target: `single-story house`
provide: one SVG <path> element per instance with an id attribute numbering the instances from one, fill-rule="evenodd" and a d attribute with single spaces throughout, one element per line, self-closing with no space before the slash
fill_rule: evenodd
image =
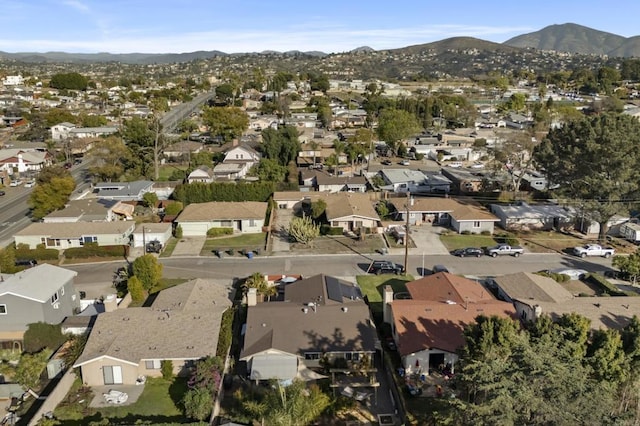
<path id="1" fill-rule="evenodd" d="M 205 236 L 208 230 L 212 228 L 230 228 L 239 233 L 257 233 L 262 232 L 266 215 L 267 206 L 267 202 L 257 202 L 246 201 L 242 202 L 216 202 L 198 203 L 188 204 L 175 220 L 176 224 L 182 228 L 183 236 Z"/>
<path id="2" fill-rule="evenodd" d="M 104 182 L 98 183 L 94 186 L 94 190 L 98 198 L 125 201 L 142 201 L 144 193 L 153 192 L 154 181 L 134 181 L 132 182 Z"/>
<path id="3" fill-rule="evenodd" d="M 251 162 L 231 163 L 223 163 L 225 162 L 215 165 L 212 172 L 214 180 L 236 180 L 245 177 L 253 165 Z"/>
<path id="4" fill-rule="evenodd" d="M 117 385 L 134 385 L 141 376 L 161 377 L 161 361 L 171 361 L 175 375 L 187 374 L 190 366 L 199 359 L 215 355 L 222 316 L 231 305 L 229 289 L 204 279 L 196 279 L 186 283 L 161 291 L 150 307 L 142 307 L 119 309 L 98 315 L 91 331 L 83 352 L 73 367 L 80 368 L 83 384 L 90 386 Z"/>
<path id="5" fill-rule="evenodd" d="M 45 244 L 45 248 L 54 248 L 60 250 L 82 246 L 86 243 L 96 243 L 100 246 L 129 245 L 135 226 L 134 221 L 115 221 L 109 222 L 41 223 L 32 223 L 14 235 L 15 245 L 26 244 L 33 250 L 40 244 Z"/>
<path id="6" fill-rule="evenodd" d="M 436 369 L 440 366 L 449 366 L 452 371 L 458 359 L 458 351 L 464 344 L 464 330 L 467 325 L 474 323 L 478 316 L 498 316 L 515 318 L 515 310 L 512 304 L 498 300 L 480 284 L 472 280 L 445 272 L 441 272 L 407 283 L 406 287 L 411 299 L 394 299 L 392 286 L 386 286 L 383 293 L 383 320 L 391 326 L 392 334 L 402 360 L 403 367 L 410 373 L 417 372 L 428 374 L 429 368 Z"/>
<path id="7" fill-rule="evenodd" d="M 406 197 L 395 197 L 388 200 L 396 211 L 396 218 L 406 222 L 408 210 L 410 225 L 421 225 L 425 223 L 445 226 L 449 226 L 458 233 L 466 232 L 475 233 L 480 233 L 484 232 L 493 233 L 495 224 L 499 219 L 495 216 L 481 207 L 478 203 L 470 199 L 460 198 L 456 199 L 452 198 L 427 197 L 423 198 L 411 197 L 407 201 Z"/>
<path id="8" fill-rule="evenodd" d="M 516 273 L 493 278 L 493 282 L 496 286 L 502 297 L 513 302 L 518 316 L 524 321 L 535 321 L 543 315 L 549 315 L 553 321 L 564 315 L 575 313 L 583 316 L 589 319 L 591 330 L 606 329 L 621 329 L 628 325 L 633 316 L 640 312 L 640 297 L 601 297 L 597 296 L 583 297 L 571 295 L 567 290 L 554 280 L 532 274 Z"/>
<path id="9" fill-rule="evenodd" d="M 348 193 L 343 192 L 339 193 L 329 194 L 324 199 L 326 203 L 326 208 L 325 212 L 327 220 L 332 227 L 342 227 L 344 231 L 356 231 L 363 228 L 377 228 L 380 223 L 380 218 L 369 195 L 365 193 Z"/>
<path id="10" fill-rule="evenodd" d="M 327 173 L 316 170 L 311 173 L 315 173 L 315 184 L 314 186 L 317 191 L 334 193 L 339 192 L 357 192 L 364 193 L 367 188 L 367 179 L 363 176 L 359 175 L 353 176 L 333 176 Z"/>
<path id="11" fill-rule="evenodd" d="M 566 206 L 562 206 L 554 204 L 541 204 L 531 205 L 523 201 L 508 205 L 490 204 L 490 211 L 500 219 L 499 225 L 506 230 L 546 230 L 561 229 L 565 227 L 573 227 L 577 214 L 574 208 Z"/>
<path id="12" fill-rule="evenodd" d="M 380 176 L 382 177 L 385 183 L 384 189 L 399 193 L 404 193 L 408 192 L 415 193 L 431 193 L 435 192 L 446 193 L 450 193 L 452 181 L 440 173 L 435 173 L 423 172 L 418 170 L 385 168 L 379 171 Z"/>
<path id="13" fill-rule="evenodd" d="M 43 218 L 43 223 L 81 222 L 109 222 L 123 218 L 132 217 L 133 210 L 133 206 L 129 205 L 125 205 L 119 201 L 93 198 L 70 200 L 64 208 L 53 212 Z"/>
<path id="14" fill-rule="evenodd" d="M 72 316 L 80 306 L 80 302 L 74 286 L 74 279 L 77 275 L 77 272 L 49 264 L 42 264 L 24 270 L 13 275 L 3 274 L 0 283 L 0 341 L 21 341 L 29 323 L 43 322 L 49 324 L 59 324 L 68 316 Z"/>
<path id="15" fill-rule="evenodd" d="M 91 127 L 73 128 L 68 131 L 68 136 L 72 138 L 93 138 L 103 136 L 107 136 L 112 135 L 118 132 L 118 128 L 114 126 L 104 126 L 102 127 Z"/>
<path id="16" fill-rule="evenodd" d="M 204 144 L 200 142 L 190 141 L 181 141 L 167 147 L 163 152 L 166 157 L 174 159 L 178 159 L 182 157 L 188 157 L 191 153 L 195 154 L 201 152 L 204 148 Z"/>
<path id="17" fill-rule="evenodd" d="M 285 285 L 284 301 L 258 303 L 255 292 L 249 293 L 244 343 L 239 359 L 246 362 L 250 380 L 256 381 L 274 379 L 284 381 L 300 378 L 305 380 L 323 377 L 310 370 L 320 368 L 322 362 L 333 362 L 340 357 L 350 365 L 365 362 L 371 363 L 377 346 L 376 334 L 369 310 L 357 285 L 334 277 L 320 274 Z"/>
<path id="18" fill-rule="evenodd" d="M 159 241 L 164 246 L 171 237 L 172 235 L 172 223 L 141 223 L 136 226 L 136 228 L 133 234 L 133 247 L 143 247 L 151 241 Z"/>

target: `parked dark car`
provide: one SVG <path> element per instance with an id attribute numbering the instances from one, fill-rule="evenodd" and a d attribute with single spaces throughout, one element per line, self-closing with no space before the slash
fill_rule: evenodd
<path id="1" fill-rule="evenodd" d="M 461 257 L 481 257 L 484 253 L 484 252 L 481 248 L 471 247 L 466 247 L 468 248 L 463 248 L 457 249 L 452 252 L 453 255 Z"/>
<path id="2" fill-rule="evenodd" d="M 441 272 L 445 272 L 449 273 L 449 270 L 443 265 L 437 264 L 432 268 L 432 272 L 433 274 Z"/>
<path id="3" fill-rule="evenodd" d="M 146 244 L 146 252 L 149 253 L 160 253 L 162 249 L 162 245 L 159 241 L 155 240 Z"/>
<path id="4" fill-rule="evenodd" d="M 377 261 L 373 261 L 369 266 L 367 273 L 375 273 L 376 275 L 385 274 L 400 274 L 404 272 L 403 266 L 399 265 L 387 260 L 381 260 Z"/>
<path id="5" fill-rule="evenodd" d="M 384 160 L 380 162 L 382 163 L 380 164 L 385 165 L 392 165 L 392 161 L 390 160 Z"/>
<path id="6" fill-rule="evenodd" d="M 28 268 L 36 266 L 38 262 L 34 259 L 16 259 L 15 262 L 15 266 L 25 266 Z"/>
<path id="7" fill-rule="evenodd" d="M 3 196 L 7 193 L 5 191 L 1 190 L 0 191 L 0 196 Z"/>

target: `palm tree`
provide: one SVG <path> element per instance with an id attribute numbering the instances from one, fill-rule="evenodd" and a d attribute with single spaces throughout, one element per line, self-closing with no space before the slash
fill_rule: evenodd
<path id="1" fill-rule="evenodd" d="M 260 294 L 264 297 L 268 297 L 269 302 L 271 297 L 277 295 L 277 287 L 269 285 L 264 275 L 259 272 L 255 272 L 246 279 L 242 287 L 244 293 L 246 294 L 249 288 L 255 288 L 259 294 Z"/>

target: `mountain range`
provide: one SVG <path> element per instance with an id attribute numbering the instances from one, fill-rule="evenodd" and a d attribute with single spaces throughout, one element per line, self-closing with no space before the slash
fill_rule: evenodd
<path id="1" fill-rule="evenodd" d="M 538 31 L 517 36 L 502 43 L 496 43 L 471 37 L 454 37 L 435 42 L 386 50 L 400 54 L 416 54 L 427 50 L 436 51 L 470 49 L 493 51 L 513 52 L 522 49 L 549 50 L 587 55 L 607 55 L 613 57 L 640 57 L 640 36 L 625 37 L 572 23 L 557 25 L 550 25 Z M 0 51 L 0 59 L 5 59 L 31 63 L 50 62 L 72 62 L 76 63 L 113 62 L 136 64 L 187 62 L 198 59 L 206 59 L 218 56 L 267 55 L 273 54 L 297 56 L 302 55 L 320 57 L 329 55 L 318 51 L 308 52 L 294 51 L 282 52 L 270 51 L 246 53 L 227 53 L 215 50 L 212 51 L 199 51 L 184 53 L 167 53 L 161 54 L 139 53 L 116 54 L 110 53 L 82 53 L 48 52 L 44 53 L 30 52 L 9 53 Z M 364 54 L 375 51 L 367 46 L 352 49 L 351 53 Z"/>

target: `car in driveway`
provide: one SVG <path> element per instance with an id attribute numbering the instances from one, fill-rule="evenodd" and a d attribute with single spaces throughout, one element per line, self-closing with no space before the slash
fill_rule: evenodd
<path id="1" fill-rule="evenodd" d="M 569 276 L 570 280 L 580 280 L 586 276 L 589 272 L 583 269 L 563 268 L 559 268 L 557 269 L 547 270 L 546 272 L 549 274 L 554 274 L 565 275 Z"/>
<path id="2" fill-rule="evenodd" d="M 464 257 L 481 257 L 484 253 L 483 249 L 475 247 L 469 247 L 465 248 L 460 248 L 452 251 L 453 256 Z"/>
<path id="3" fill-rule="evenodd" d="M 408 166 L 410 165 L 410 161 L 408 160 L 403 160 L 399 163 L 404 166 Z"/>
<path id="4" fill-rule="evenodd" d="M 377 275 L 384 274 L 394 274 L 398 275 L 404 272 L 404 267 L 388 260 L 373 260 L 366 271 L 369 273 L 373 273 Z"/>

